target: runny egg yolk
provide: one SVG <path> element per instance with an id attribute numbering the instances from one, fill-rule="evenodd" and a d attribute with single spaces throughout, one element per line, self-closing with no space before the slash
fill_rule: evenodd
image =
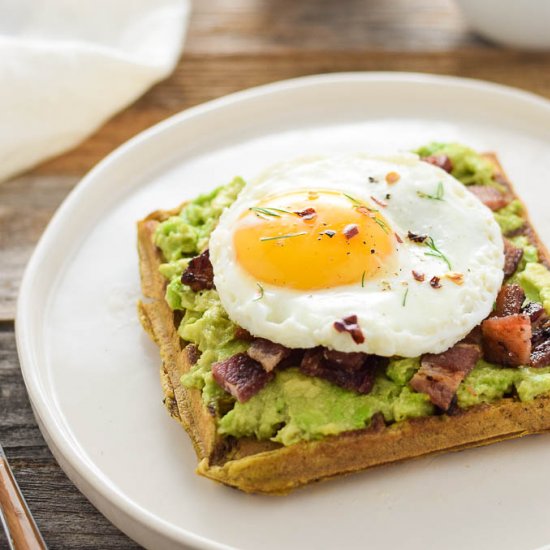
<path id="1" fill-rule="evenodd" d="M 233 241 L 238 263 L 257 281 L 276 286 L 304 290 L 322 289 L 364 282 L 386 273 L 394 262 L 396 238 L 394 231 L 381 213 L 379 205 L 364 202 L 344 193 L 322 190 L 292 192 L 269 197 L 243 213 L 239 219 L 234 232 Z"/>

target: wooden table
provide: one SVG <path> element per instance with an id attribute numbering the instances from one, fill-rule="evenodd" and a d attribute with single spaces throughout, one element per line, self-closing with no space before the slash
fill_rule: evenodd
<path id="1" fill-rule="evenodd" d="M 47 542 L 51 548 L 99 549 L 136 548 L 135 544 L 103 518 L 65 476 L 50 453 L 36 425 L 20 374 L 14 336 L 15 303 L 22 271 L 40 235 L 57 207 L 84 174 L 113 149 L 140 131 L 183 109 L 237 90 L 282 79 L 323 72 L 384 70 L 429 72 L 480 78 L 520 87 L 550 98 L 550 53 L 525 53 L 500 49 L 473 35 L 450 0 L 196 0 L 183 56 L 173 75 L 152 89 L 136 103 L 118 115 L 76 149 L 12 180 L 0 184 L 0 437 L 11 465 Z M 0 549 L 7 543 L 0 534 Z"/>

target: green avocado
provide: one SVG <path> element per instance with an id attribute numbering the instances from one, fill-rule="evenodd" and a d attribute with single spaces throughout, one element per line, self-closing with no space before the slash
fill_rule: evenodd
<path id="1" fill-rule="evenodd" d="M 524 269 L 517 276 L 517 280 L 524 290 L 528 299 L 542 304 L 547 314 L 550 314 L 550 272 L 543 264 L 532 262 L 527 262 Z"/>
<path id="2" fill-rule="evenodd" d="M 220 433 L 237 437 L 254 436 L 260 439 L 270 439 L 288 446 L 303 440 L 313 440 L 347 431 L 365 428 L 376 413 L 382 413 L 388 422 L 432 414 L 435 409 L 426 395 L 413 392 L 407 387 L 400 386 L 383 375 L 379 375 L 371 392 L 367 396 L 345 390 L 322 379 L 306 376 L 296 369 L 289 369 L 277 373 L 274 380 L 266 387 L 245 403 L 236 403 L 233 409 L 220 419 L 219 426 Z"/>
<path id="3" fill-rule="evenodd" d="M 499 225 L 503 234 L 506 235 L 520 228 L 524 225 L 525 221 L 522 216 L 523 210 L 523 206 L 519 200 L 513 200 L 506 206 L 496 211 L 494 214 L 495 219 Z"/>
<path id="4" fill-rule="evenodd" d="M 447 143 L 433 142 L 425 146 L 421 147 L 415 151 L 420 157 L 424 157 L 436 155 L 445 155 L 451 160 L 452 166 L 451 175 L 466 185 L 488 185 L 496 187 L 502 187 L 493 179 L 494 173 L 494 165 L 488 160 L 472 149 L 460 144 L 454 143 Z"/>
<path id="5" fill-rule="evenodd" d="M 159 224 L 153 240 L 163 253 L 166 262 L 160 266 L 160 271 L 168 280 L 166 299 L 171 309 L 184 312 L 177 332 L 183 339 L 195 344 L 201 352 L 199 360 L 182 379 L 183 385 L 201 389 L 204 403 L 219 412 L 219 433 L 238 437 L 247 436 L 273 440 L 288 445 L 304 440 L 312 440 L 368 426 L 373 416 L 379 412 L 388 423 L 434 414 L 435 409 L 426 395 L 412 390 L 408 384 L 420 366 L 420 358 L 392 358 L 385 372 L 378 373 L 373 389 L 367 396 L 343 389 L 319 378 L 308 377 L 295 368 L 279 371 L 267 386 L 245 403 L 237 403 L 213 380 L 211 364 L 247 350 L 248 343 L 235 337 L 237 327 L 228 317 L 215 290 L 195 292 L 181 282 L 181 276 L 189 261 L 207 246 L 209 237 L 224 209 L 232 204 L 245 184 L 241 178 L 235 178 L 232 182 L 188 203 L 179 214 Z M 457 393 L 458 405 L 463 408 L 495 401 L 515 393 L 524 402 L 550 390 L 550 369 L 504 368 L 480 360 L 474 369 L 461 384 Z M 493 167 L 491 163 L 467 147 L 456 144 L 433 143 L 416 151 L 422 156 L 438 154 L 448 155 L 453 163 L 453 175 L 465 184 L 498 185 L 493 179 Z M 550 271 L 540 263 L 536 247 L 524 235 L 510 238 L 513 244 L 524 250 L 524 256 L 510 282 L 520 283 L 531 301 L 541 302 L 550 315 Z M 514 201 L 494 214 L 504 234 L 514 231 L 524 224 L 522 206 L 519 201 Z"/>

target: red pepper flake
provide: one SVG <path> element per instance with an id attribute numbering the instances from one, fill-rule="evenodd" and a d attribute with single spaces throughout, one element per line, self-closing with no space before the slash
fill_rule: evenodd
<path id="1" fill-rule="evenodd" d="M 364 206 L 357 206 L 356 209 L 356 211 L 371 218 L 373 218 L 376 216 L 375 215 L 368 207 Z"/>
<path id="2" fill-rule="evenodd" d="M 370 196 L 371 199 L 377 204 L 382 207 L 387 207 L 388 204 L 382 200 L 377 198 L 373 196 Z"/>
<path id="3" fill-rule="evenodd" d="M 345 318 L 340 321 L 335 321 L 333 325 L 335 329 L 339 332 L 348 332 L 351 336 L 355 343 L 360 344 L 364 342 L 365 338 L 361 329 L 358 324 L 358 320 L 357 315 L 352 315 Z"/>
<path id="4" fill-rule="evenodd" d="M 425 279 L 425 275 L 414 270 L 412 270 L 412 274 L 415 280 L 419 282 L 423 282 Z"/>
<path id="5" fill-rule="evenodd" d="M 344 228 L 343 232 L 346 238 L 349 239 L 359 234 L 358 224 L 349 224 Z"/>
<path id="6" fill-rule="evenodd" d="M 403 241 L 399 234 L 396 231 L 394 234 L 396 239 L 398 243 L 403 243 Z"/>
<path id="7" fill-rule="evenodd" d="M 462 273 L 456 272 L 447 272 L 444 276 L 459 286 L 463 284 L 464 280 L 464 276 Z"/>
<path id="8" fill-rule="evenodd" d="M 440 278 L 436 276 L 435 276 L 430 279 L 430 286 L 435 289 L 441 288 L 442 285 L 440 283 Z"/>
<path id="9" fill-rule="evenodd" d="M 317 214 L 314 208 L 310 207 L 300 211 L 295 211 L 294 213 L 305 220 L 310 220 L 316 217 L 318 215 Z"/>
<path id="10" fill-rule="evenodd" d="M 397 183 L 400 179 L 400 175 L 396 172 L 393 171 L 386 174 L 385 178 L 387 183 L 391 185 Z"/>
<path id="11" fill-rule="evenodd" d="M 418 243 L 422 243 L 427 239 L 427 235 L 416 234 L 414 233 L 409 230 L 407 235 L 408 239 L 414 242 Z"/>

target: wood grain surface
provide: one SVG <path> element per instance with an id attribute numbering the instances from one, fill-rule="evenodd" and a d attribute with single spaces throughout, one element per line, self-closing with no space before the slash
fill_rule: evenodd
<path id="1" fill-rule="evenodd" d="M 135 544 L 116 529 L 88 503 L 61 471 L 43 441 L 31 411 L 19 370 L 14 337 L 15 304 L 22 271 L 39 237 L 55 210 L 78 181 L 93 165 L 119 145 L 140 131 L 187 107 L 242 89 L 282 79 L 323 72 L 377 70 L 429 72 L 479 78 L 523 88 L 550 98 L 550 53 L 525 53 L 497 48 L 472 34 L 451 0 L 196 0 L 183 55 L 173 75 L 153 88 L 138 101 L 116 116 L 77 148 L 9 181 L 0 183 L 0 437 L 13 470 L 50 548 L 87 549 L 136 548 Z M 0 534 L 0 549 L 7 543 Z"/>

